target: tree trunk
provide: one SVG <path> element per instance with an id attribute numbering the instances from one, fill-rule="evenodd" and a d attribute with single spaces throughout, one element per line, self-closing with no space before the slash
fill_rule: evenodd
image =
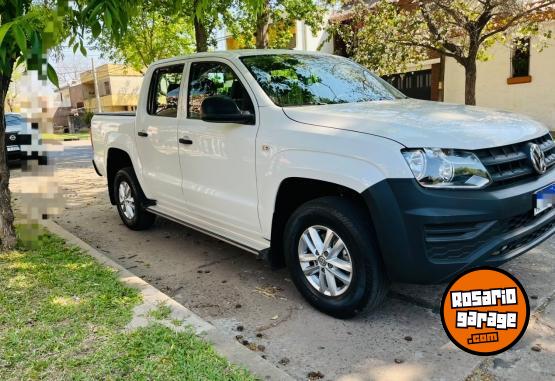
<path id="1" fill-rule="evenodd" d="M 269 35 L 268 35 L 270 19 L 269 15 L 268 4 L 266 4 L 263 10 L 257 15 L 256 30 L 255 36 L 256 40 L 256 49 L 267 49 L 269 45 Z"/>
<path id="2" fill-rule="evenodd" d="M 195 40 L 196 42 L 196 48 L 197 52 L 206 52 L 208 49 L 208 32 L 205 26 L 201 20 L 200 21 L 196 15 L 194 18 Z"/>
<path id="3" fill-rule="evenodd" d="M 476 105 L 476 90 L 477 70 L 476 59 L 469 58 L 465 63 L 464 67 L 465 69 L 465 105 Z"/>
<path id="4" fill-rule="evenodd" d="M 14 248 L 17 242 L 17 238 L 13 224 L 14 220 L 14 216 L 11 204 L 11 193 L 9 187 L 10 174 L 7 162 L 5 132 L 6 128 L 5 121 L 5 103 L 6 97 L 10 83 L 12 73 L 10 69 L 8 72 L 0 76 L 0 238 L 2 251 L 7 251 Z"/>

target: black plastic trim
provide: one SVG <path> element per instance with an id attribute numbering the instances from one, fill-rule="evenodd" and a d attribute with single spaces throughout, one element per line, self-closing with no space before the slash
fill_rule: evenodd
<path id="1" fill-rule="evenodd" d="M 102 175 L 99 171 L 93 158 L 92 162 L 94 169 L 98 176 L 102 177 Z"/>
<path id="2" fill-rule="evenodd" d="M 529 250 L 551 236 L 555 231 L 555 210 L 548 210 L 535 218 L 531 218 L 526 224 L 510 231 L 502 231 L 498 234 L 487 236 L 490 229 L 486 229 L 477 237 L 471 234 L 465 242 L 474 242 L 483 235 L 485 242 L 470 250 L 463 258 L 434 260 L 428 257 L 424 227 L 431 224 L 484 223 L 503 221 L 523 215 L 533 215 L 533 192 L 555 182 L 555 170 L 533 181 L 500 189 L 472 191 L 461 190 L 427 189 L 422 187 L 413 179 L 390 179 L 381 181 L 364 191 L 362 195 L 369 209 L 377 235 L 384 263 L 391 279 L 398 281 L 418 283 L 436 283 L 445 281 L 468 268 L 486 264 L 497 266 Z M 533 236 L 535 232 L 541 232 L 546 229 L 545 233 L 507 253 L 497 256 L 491 256 L 505 246 Z M 464 244 L 460 239 L 456 243 Z"/>

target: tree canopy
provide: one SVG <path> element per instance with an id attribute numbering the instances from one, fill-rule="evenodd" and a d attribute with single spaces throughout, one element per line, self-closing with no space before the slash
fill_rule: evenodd
<path id="1" fill-rule="evenodd" d="M 227 24 L 229 30 L 238 43 L 240 48 L 289 48 L 291 40 L 294 36 L 294 28 L 296 20 L 301 20 L 314 31 L 321 29 L 325 13 L 332 0 L 263 0 L 261 7 L 258 3 L 254 7 L 237 5 L 233 13 L 234 21 Z"/>
<path id="2" fill-rule="evenodd" d="M 133 15 L 136 5 L 132 0 L 80 0 L 72 1 L 71 6 L 67 0 L 52 1 L 48 0 L 37 2 L 30 0 L 0 0 L 0 242 L 3 250 L 10 250 L 15 246 L 17 239 L 13 224 L 14 216 L 11 204 L 11 194 L 9 188 L 10 175 L 6 160 L 5 126 L 5 101 L 15 67 L 25 63 L 28 70 L 36 70 L 40 78 L 49 80 L 58 87 L 58 80 L 55 70 L 48 62 L 48 52 L 68 39 L 74 50 L 81 49 L 85 54 L 84 39 L 89 33 L 97 38 L 103 28 L 110 29 L 113 39 L 118 40 L 125 34 L 129 17 Z"/>
<path id="3" fill-rule="evenodd" d="M 104 58 L 114 62 L 121 62 L 128 65 L 141 72 L 152 63 L 160 59 L 175 56 L 192 53 L 195 49 L 195 41 L 192 17 L 181 12 L 170 12 L 153 2 L 141 4 L 137 10 L 136 16 L 129 20 L 128 28 L 119 43 L 115 44 L 110 30 L 103 31 L 97 39 L 93 42 Z"/>
<path id="4" fill-rule="evenodd" d="M 430 51 L 454 59 L 466 69 L 466 104 L 475 104 L 476 61 L 487 59 L 487 51 L 495 42 L 506 41 L 512 42 L 514 38 L 542 34 L 541 21 L 553 16 L 553 7 L 555 0 L 425 0 L 413 0 L 397 1 L 381 0 L 371 6 L 361 0 L 345 3 L 350 9 L 343 18 L 337 19 L 330 27 L 330 31 L 342 37 L 348 52 L 356 60 L 372 69 L 384 74 L 402 71 L 410 63 L 415 63 L 430 57 Z M 550 38 L 550 31 L 545 31 L 544 37 Z"/>

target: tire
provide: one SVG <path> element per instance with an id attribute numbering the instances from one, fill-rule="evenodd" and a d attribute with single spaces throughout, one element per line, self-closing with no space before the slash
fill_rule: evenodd
<path id="1" fill-rule="evenodd" d="M 341 197 L 324 197 L 304 203 L 289 218 L 284 231 L 284 242 L 285 258 L 291 273 L 292 280 L 303 297 L 318 310 L 338 318 L 348 318 L 355 315 L 366 307 L 372 309 L 378 306 L 387 294 L 388 282 L 377 246 L 371 223 L 368 217 L 355 202 Z M 306 242 L 308 238 L 316 250 L 311 233 L 317 232 L 321 243 L 325 244 L 328 229 L 333 235 L 327 249 L 315 256 Z M 338 239 L 342 240 L 346 249 L 336 252 L 341 248 Z M 350 261 L 351 272 L 343 270 L 347 269 Z M 317 273 L 313 273 L 315 265 L 319 269 Z M 300 253 L 306 254 L 301 262 Z M 305 277 L 305 270 L 310 276 Z M 309 258 L 317 258 L 310 262 Z M 323 281 L 319 274 L 323 274 Z M 327 279 L 333 276 L 332 281 Z M 323 292 L 319 291 L 318 286 Z"/>
<path id="2" fill-rule="evenodd" d="M 119 215 L 125 225 L 132 230 L 142 230 L 147 229 L 154 223 L 155 215 L 145 210 L 143 206 L 146 200 L 132 167 L 126 167 L 117 172 L 114 179 L 114 186 L 113 190 Z M 120 188 L 125 195 L 120 194 Z"/>

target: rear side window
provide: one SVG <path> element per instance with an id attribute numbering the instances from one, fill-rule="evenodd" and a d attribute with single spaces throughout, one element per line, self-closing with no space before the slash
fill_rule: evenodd
<path id="1" fill-rule="evenodd" d="M 148 114 L 163 117 L 177 117 L 178 106 L 179 102 L 179 95 L 184 65 L 180 64 L 156 69 L 153 74 L 150 85 L 147 109 Z"/>

